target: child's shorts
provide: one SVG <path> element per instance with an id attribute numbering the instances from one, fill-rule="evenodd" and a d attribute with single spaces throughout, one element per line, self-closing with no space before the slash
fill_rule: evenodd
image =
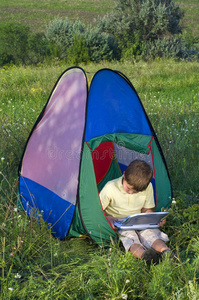
<path id="1" fill-rule="evenodd" d="M 144 229 L 146 230 L 141 230 L 137 231 L 133 230 L 120 230 L 118 231 L 120 240 L 121 240 L 126 251 L 129 251 L 130 247 L 134 244 L 138 244 L 142 245 L 145 249 L 151 248 L 152 245 L 155 240 L 160 239 L 164 241 L 165 242 L 169 241 L 169 239 L 167 235 L 159 230 L 160 229 Z"/>

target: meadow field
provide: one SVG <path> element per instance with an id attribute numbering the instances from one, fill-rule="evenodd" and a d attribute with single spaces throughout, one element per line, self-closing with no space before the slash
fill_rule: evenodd
<path id="1" fill-rule="evenodd" d="M 24 211 L 17 206 L 17 189 L 18 181 L 17 170 L 23 150 L 31 129 L 47 100 L 56 81 L 63 71 L 71 66 L 54 61 L 50 64 L 32 67 L 14 66 L 5 67 L 0 69 L 0 136 L 1 140 L 0 149 L 0 231 L 1 238 L 0 259 L 1 272 L 0 277 L 1 290 L 0 299 L 12 299 L 107 299 L 184 299 L 195 300 L 199 298 L 199 240 L 198 236 L 199 224 L 199 192 L 198 188 L 199 138 L 199 91 L 198 87 L 199 77 L 199 63 L 193 62 L 178 62 L 171 60 L 156 60 L 152 62 L 122 63 L 108 63 L 80 65 L 85 70 L 90 81 L 95 72 L 102 68 L 108 68 L 120 71 L 128 77 L 137 91 L 155 130 L 167 162 L 173 187 L 174 197 L 167 223 L 163 230 L 167 232 L 170 237 L 169 245 L 177 254 L 179 260 L 175 263 L 168 260 L 162 262 L 155 266 L 147 267 L 144 262 L 135 259 L 118 244 L 110 244 L 109 248 L 101 248 L 88 237 L 74 238 L 61 241 L 53 238 L 42 219 L 39 227 L 34 218 L 28 219 Z"/>
<path id="2" fill-rule="evenodd" d="M 48 23 L 58 16 L 63 18 L 67 17 L 71 20 L 79 19 L 83 22 L 88 23 L 93 22 L 98 16 L 102 16 L 109 12 L 113 9 L 115 0 L 110 0 L 106 1 L 102 0 L 90 0 L 56 1 L 46 0 L 42 1 L 36 0 L 19 0 L 0 0 L 0 22 L 11 21 L 16 22 L 23 23 L 31 27 L 35 31 L 43 31 Z M 184 30 L 187 30 L 189 34 L 192 33 L 196 36 L 199 36 L 199 7 L 198 0 L 179 0 L 175 1 L 185 12 L 183 23 L 182 23 Z"/>

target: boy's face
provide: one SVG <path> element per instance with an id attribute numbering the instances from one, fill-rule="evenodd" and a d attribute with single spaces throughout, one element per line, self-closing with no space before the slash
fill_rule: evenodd
<path id="1" fill-rule="evenodd" d="M 124 177 L 122 182 L 123 188 L 125 191 L 126 192 L 129 194 L 133 194 L 138 192 L 134 190 L 133 186 L 129 185 L 125 179 L 125 177 Z"/>

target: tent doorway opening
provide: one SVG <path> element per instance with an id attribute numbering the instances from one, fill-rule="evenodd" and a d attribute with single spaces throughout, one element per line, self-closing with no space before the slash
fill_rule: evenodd
<path id="1" fill-rule="evenodd" d="M 146 161 L 150 165 L 153 170 L 153 174 L 152 183 L 154 191 L 155 200 L 156 200 L 155 185 L 155 176 L 153 158 L 152 152 L 148 149 L 148 153 L 144 153 L 134 150 L 133 143 L 129 149 L 130 142 L 127 148 L 123 142 L 118 143 L 114 141 L 109 141 L 105 142 L 101 142 L 92 152 L 91 148 L 91 153 L 96 182 L 99 193 L 107 182 L 111 180 L 115 179 L 123 175 L 123 174 L 130 162 L 137 159 Z"/>

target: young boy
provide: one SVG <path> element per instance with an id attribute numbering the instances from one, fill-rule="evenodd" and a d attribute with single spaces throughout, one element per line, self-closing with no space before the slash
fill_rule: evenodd
<path id="1" fill-rule="evenodd" d="M 102 205 L 108 220 L 112 227 L 115 229 L 114 222 L 120 218 L 124 218 L 130 215 L 141 213 L 148 213 L 153 212 L 155 206 L 154 201 L 153 188 L 151 182 L 153 174 L 151 167 L 145 161 L 137 160 L 133 160 L 127 168 L 122 177 L 116 179 L 108 182 L 104 187 L 100 193 L 100 197 Z M 169 241 L 168 236 L 158 229 L 147 229 L 138 231 L 132 230 L 119 230 L 118 232 L 121 240 L 126 251 L 130 251 L 136 258 L 140 258 L 145 260 L 147 264 L 153 263 L 157 263 L 166 252 L 171 252 L 168 254 L 172 254 L 171 250 L 166 246 L 165 242 Z M 166 220 L 164 220 L 158 225 L 163 226 Z"/>

